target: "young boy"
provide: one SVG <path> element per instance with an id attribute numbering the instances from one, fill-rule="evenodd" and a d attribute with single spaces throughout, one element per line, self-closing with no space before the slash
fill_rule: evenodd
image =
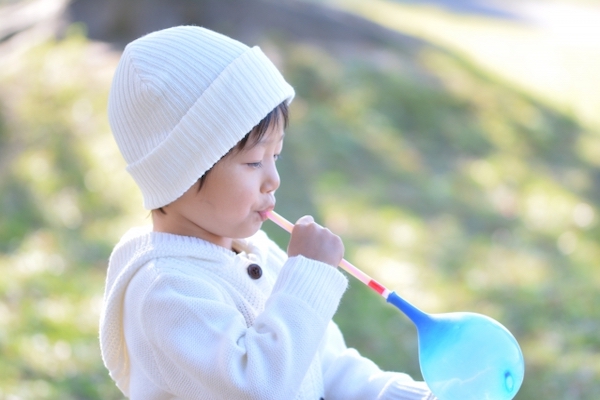
<path id="1" fill-rule="evenodd" d="M 301 218 L 294 227 L 286 255 L 259 229 L 276 202 L 274 194 L 280 183 L 275 163 L 282 149 L 288 109 L 295 92 L 258 47 L 251 48 L 227 37 L 199 27 L 185 26 L 154 32 L 127 45 L 116 71 L 107 108 L 112 129 L 129 171 L 142 191 L 145 208 L 152 210 L 152 228 L 132 229 L 115 248 L 110 259 L 100 327 L 102 358 L 121 391 L 131 399 L 330 399 L 434 399 L 426 385 L 403 374 L 381 371 L 376 365 L 345 346 L 342 335 L 332 319 L 348 281 L 336 268 L 344 253 L 342 240 L 307 217 Z"/>

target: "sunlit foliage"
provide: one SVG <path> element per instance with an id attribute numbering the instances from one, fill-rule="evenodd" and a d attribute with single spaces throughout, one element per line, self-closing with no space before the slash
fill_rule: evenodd
<path id="1" fill-rule="evenodd" d="M 139 205 L 139 196 L 122 172 L 123 164 L 110 135 L 105 113 L 107 93 L 116 58 L 99 45 L 90 45 L 77 27 L 72 28 L 65 39 L 38 44 L 8 56 L 0 74 L 1 133 L 0 192 L 0 343 L 0 399 L 101 399 L 120 398 L 118 391 L 109 380 L 100 358 L 97 331 L 107 256 L 127 223 L 136 218 L 135 208 Z"/>

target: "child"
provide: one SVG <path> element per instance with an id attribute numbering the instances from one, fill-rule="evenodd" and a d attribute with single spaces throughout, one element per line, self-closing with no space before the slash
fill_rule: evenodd
<path id="1" fill-rule="evenodd" d="M 122 393 L 133 399 L 329 399 L 434 399 L 426 385 L 400 373 L 384 372 L 346 345 L 332 318 L 348 282 L 336 267 L 344 254 L 341 239 L 304 216 L 294 227 L 286 255 L 259 229 L 276 203 L 274 194 L 280 183 L 275 163 L 281 151 L 288 110 L 295 92 L 258 47 L 250 48 L 230 38 L 199 27 L 181 26 L 152 33 L 127 45 L 116 71 L 109 99 L 109 119 L 118 146 L 128 164 L 127 168 L 142 191 L 145 208 L 152 210 L 153 229 L 134 229 L 127 233 L 113 251 L 109 264 L 100 329 L 102 357 Z"/>

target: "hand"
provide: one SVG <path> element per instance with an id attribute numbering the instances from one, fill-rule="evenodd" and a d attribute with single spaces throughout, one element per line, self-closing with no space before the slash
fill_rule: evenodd
<path id="1" fill-rule="evenodd" d="M 311 216 L 304 216 L 297 221 L 291 233 L 290 241 L 288 247 L 288 257 L 299 255 L 337 267 L 343 258 L 344 252 L 344 246 L 342 240 L 336 235 L 327 229 L 317 224 Z"/>

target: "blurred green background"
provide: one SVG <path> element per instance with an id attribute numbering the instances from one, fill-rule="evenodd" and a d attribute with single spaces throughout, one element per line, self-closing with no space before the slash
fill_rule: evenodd
<path id="1" fill-rule="evenodd" d="M 427 312 L 472 311 L 489 315 L 509 327 L 523 348 L 526 364 L 525 381 L 516 399 L 597 399 L 600 388 L 600 228 L 597 215 L 600 203 L 600 31 L 596 23 L 600 8 L 592 2 L 439 0 L 402 2 L 386 1 L 133 0 L 129 1 L 0 0 L 0 399 L 122 399 L 101 362 L 97 334 L 107 259 L 116 241 L 129 227 L 151 222 L 109 131 L 105 109 L 111 77 L 124 44 L 146 32 L 179 24 L 200 24 L 263 48 L 297 90 L 280 168 L 282 184 L 278 194 L 278 210 L 290 220 L 309 213 L 344 238 L 347 259 Z M 348 343 L 386 369 L 405 371 L 420 379 L 415 330 L 410 321 L 353 278 L 336 317 Z M 288 236 L 266 222 L 268 233 L 284 247 Z"/>

